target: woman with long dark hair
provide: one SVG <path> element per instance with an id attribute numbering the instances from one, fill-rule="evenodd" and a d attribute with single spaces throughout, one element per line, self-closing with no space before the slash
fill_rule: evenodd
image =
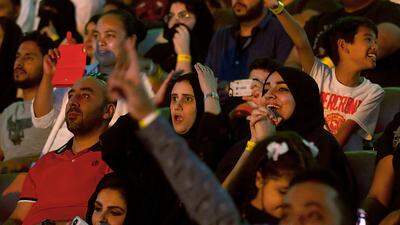
<path id="1" fill-rule="evenodd" d="M 111 173 L 106 175 L 101 179 L 94 192 L 90 198 L 88 204 L 88 208 L 86 216 L 86 220 L 89 225 L 99 225 L 103 224 L 116 225 L 126 225 L 130 224 L 129 222 L 128 213 L 130 198 L 129 192 L 134 190 L 130 190 L 128 184 L 127 179 L 119 174 L 115 173 Z"/>
<path id="2" fill-rule="evenodd" d="M 164 29 L 164 38 L 169 42 L 156 45 L 147 52 L 145 56 L 161 66 L 163 70 L 168 72 L 172 70 L 182 70 L 189 73 L 193 64 L 198 62 L 203 63 L 208 51 L 208 47 L 213 35 L 213 17 L 203 0 L 174 0 L 169 2 L 168 8 L 168 12 L 164 19 L 165 24 Z"/>

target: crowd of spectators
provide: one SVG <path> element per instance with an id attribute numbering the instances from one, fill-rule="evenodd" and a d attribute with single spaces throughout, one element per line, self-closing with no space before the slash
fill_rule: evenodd
<path id="1" fill-rule="evenodd" d="M 237 225 L 274 225 L 309 224 L 332 225 L 394 225 L 400 223 L 400 157 L 400 111 L 382 126 L 385 130 L 379 134 L 376 128 L 384 112 L 385 88 L 390 88 L 400 95 L 400 3 L 387 0 L 87 0 L 0 0 L 0 224 L 11 225 L 132 225 Z M 58 66 L 67 59 L 74 61 L 76 55 L 64 53 L 69 47 L 81 50 L 86 57 L 81 60 L 84 71 L 71 85 L 60 85 L 53 81 L 62 69 L 72 73 L 72 67 L 62 68 Z M 366 182 L 368 193 L 361 193 L 359 180 L 365 177 L 354 169 L 350 155 L 362 152 L 373 153 L 375 166 Z M 15 204 L 6 201 L 11 193 L 19 197 Z M 400 110 L 400 102 L 392 108 Z"/>

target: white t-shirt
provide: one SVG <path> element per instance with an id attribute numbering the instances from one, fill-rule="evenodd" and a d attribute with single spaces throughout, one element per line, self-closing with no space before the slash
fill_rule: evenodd
<path id="1" fill-rule="evenodd" d="M 42 150 L 42 155 L 60 148 L 68 142 L 74 135 L 68 130 L 65 120 L 66 107 L 68 100 L 68 92 L 71 88 L 55 88 L 53 92 L 53 109 L 47 114 L 39 118 L 34 114 L 33 103 L 31 106 L 31 114 L 33 126 L 37 128 L 47 129 L 47 128 L 51 127 L 51 131 L 44 146 Z M 121 99 L 117 101 L 116 109 L 113 116 L 109 124 L 110 127 L 117 121 L 119 117 L 124 115 L 128 113 L 127 104 Z M 142 72 L 141 75 L 146 89 L 151 98 L 155 94 L 152 92 L 151 85 L 145 73 Z M 93 65 L 87 66 L 86 70 L 88 74 L 97 71 L 97 64 Z"/>
<path id="2" fill-rule="evenodd" d="M 29 32 L 36 30 L 41 19 L 37 16 L 39 8 L 40 2 L 42 0 L 22 0 L 21 2 L 21 6 L 20 13 L 18 17 L 16 22 L 21 28 L 24 33 Z"/>
<path id="3" fill-rule="evenodd" d="M 360 127 L 357 133 L 352 136 L 344 149 L 361 150 L 362 148 L 362 139 L 371 140 L 373 135 L 378 117 L 380 104 L 382 102 L 384 95 L 384 90 L 377 84 L 371 83 L 368 79 L 364 78 L 361 84 L 355 87 L 349 87 L 342 84 L 336 79 L 335 68 L 330 68 L 321 62 L 319 59 L 315 58 L 314 64 L 310 73 L 318 85 L 324 110 L 325 124 L 325 129 L 326 129 L 333 134 L 337 133 L 339 129 L 346 120 L 354 120 Z"/>
<path id="4" fill-rule="evenodd" d="M 31 114 L 30 110 L 32 103 L 31 99 L 30 101 L 19 101 L 12 104 L 6 108 L 0 116 L 0 147 L 4 153 L 4 161 L 16 158 L 34 156 L 40 155 L 42 148 L 45 143 L 46 139 L 50 132 L 51 128 L 43 129 L 39 129 L 34 127 L 31 120 Z"/>

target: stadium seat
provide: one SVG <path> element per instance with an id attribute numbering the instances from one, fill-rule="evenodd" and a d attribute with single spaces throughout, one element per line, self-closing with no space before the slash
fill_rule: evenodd
<path id="1" fill-rule="evenodd" d="M 385 89 L 384 87 L 385 93 L 384 99 L 381 104 L 380 111 L 375 131 L 375 133 L 379 133 L 383 132 L 388 123 L 393 119 L 396 113 L 400 112 L 400 88 L 398 87 L 386 87 Z"/>
<path id="2" fill-rule="evenodd" d="M 22 185 L 26 175 L 26 173 L 9 173 L 7 174 L 0 174 L 0 224 L 2 224 L 11 214 L 16 206 L 17 200 L 18 202 L 20 192 L 22 188 Z M 4 192 L 7 188 L 9 192 L 10 193 L 4 193 Z"/>
<path id="3" fill-rule="evenodd" d="M 376 154 L 376 151 L 358 150 L 360 151 L 350 151 L 344 152 L 350 164 L 352 170 L 356 179 L 357 188 L 358 192 L 358 200 L 363 200 L 367 195 L 371 185 L 374 174 Z"/>

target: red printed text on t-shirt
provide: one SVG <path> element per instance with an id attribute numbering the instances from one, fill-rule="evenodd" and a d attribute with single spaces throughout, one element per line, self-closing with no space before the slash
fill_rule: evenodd
<path id="1" fill-rule="evenodd" d="M 336 134 L 340 128 L 342 124 L 346 121 L 345 114 L 350 115 L 355 113 L 362 102 L 362 100 L 358 100 L 347 96 L 343 96 L 331 93 L 323 92 L 321 94 L 321 100 L 323 105 L 325 117 L 326 125 L 328 129 L 332 134 Z"/>
<path id="2" fill-rule="evenodd" d="M 321 94 L 321 98 L 324 110 L 334 111 L 338 111 L 345 114 L 349 114 L 351 115 L 355 113 L 362 102 L 362 100 L 355 99 L 347 96 L 343 96 L 331 93 L 323 92 Z"/>

